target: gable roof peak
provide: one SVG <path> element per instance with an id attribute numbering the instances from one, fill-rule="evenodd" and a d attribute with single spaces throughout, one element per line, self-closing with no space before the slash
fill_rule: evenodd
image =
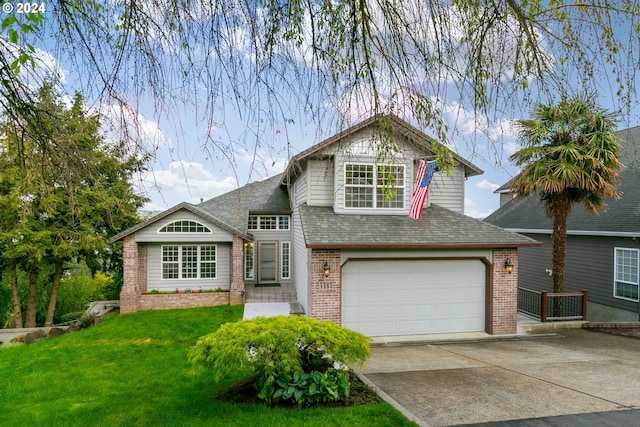
<path id="1" fill-rule="evenodd" d="M 411 142 L 416 145 L 431 151 L 433 145 L 447 148 L 422 131 L 396 115 L 391 113 L 378 113 L 316 144 L 292 157 L 282 175 L 281 184 L 294 180 L 296 175 L 301 171 L 306 161 L 312 156 L 320 152 L 330 146 L 366 128 L 373 127 L 391 134 L 395 137 L 400 136 L 404 136 Z M 466 176 L 482 175 L 483 171 L 475 165 L 453 152 L 454 160 L 464 166 Z"/>

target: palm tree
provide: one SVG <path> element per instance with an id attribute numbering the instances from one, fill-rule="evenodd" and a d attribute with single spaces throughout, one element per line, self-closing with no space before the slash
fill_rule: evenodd
<path id="1" fill-rule="evenodd" d="M 622 149 L 614 132 L 615 115 L 596 105 L 587 94 L 578 94 L 568 99 L 564 99 L 556 106 L 536 104 L 531 119 L 517 121 L 518 135 L 524 147 L 513 154 L 509 159 L 523 169 L 514 180 L 513 189 L 518 196 L 525 196 L 538 191 L 547 215 L 552 219 L 552 275 L 554 292 L 563 292 L 567 226 L 573 204 L 580 204 L 596 215 L 606 207 L 605 198 L 620 198 L 616 186 L 618 173 L 624 169 L 618 158 Z"/>

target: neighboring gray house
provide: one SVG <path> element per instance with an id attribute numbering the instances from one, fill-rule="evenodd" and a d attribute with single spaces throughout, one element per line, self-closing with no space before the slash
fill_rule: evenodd
<path id="1" fill-rule="evenodd" d="M 246 285 L 291 283 L 307 316 L 329 320 L 372 336 L 389 336 L 481 331 L 495 334 L 516 333 L 518 248 L 538 245 L 534 240 L 464 216 L 464 179 L 482 173 L 477 167 L 455 154 L 451 173 L 436 171 L 421 220 L 408 218 L 418 160 L 435 157 L 435 141 L 396 116 L 375 116 L 314 146 L 292 158 L 284 173 L 243 187 L 197 205 L 183 203 L 114 237 L 113 241 L 124 240 L 125 281 L 121 295 L 121 311 L 241 302 Z M 171 291 L 177 289 L 229 289 L 227 300 L 211 300 L 217 293 L 182 295 L 149 295 L 149 291 Z M 391 135 L 395 145 L 383 159 L 377 149 L 383 135 Z M 508 259 L 517 267 L 512 274 L 504 268 Z M 384 133 L 380 133 L 380 120 L 384 122 Z M 385 184 L 393 190 L 385 193 Z"/>
<path id="2" fill-rule="evenodd" d="M 619 200 L 607 200 L 607 209 L 598 215 L 593 215 L 580 206 L 574 206 L 568 222 L 567 245 L 564 290 L 568 292 L 584 290 L 589 291 L 588 321 L 636 321 L 640 310 L 638 298 L 640 254 L 640 126 L 617 132 L 624 147 L 621 159 L 626 168 L 619 177 L 618 188 L 622 195 Z M 551 267 L 551 221 L 545 214 L 537 194 L 524 198 L 512 198 L 508 183 L 496 190 L 501 199 L 501 207 L 484 221 L 515 232 L 524 234 L 543 243 L 541 247 L 526 247 L 519 252 L 519 286 L 536 290 L 552 291 Z"/>

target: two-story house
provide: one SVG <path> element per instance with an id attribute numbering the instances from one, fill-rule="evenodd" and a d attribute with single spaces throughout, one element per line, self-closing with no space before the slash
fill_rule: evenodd
<path id="1" fill-rule="evenodd" d="M 435 172 L 420 220 L 408 216 L 418 161 L 436 158 L 437 142 L 396 116 L 374 116 L 312 147 L 292 158 L 283 174 L 249 185 L 196 205 L 182 203 L 114 237 L 113 241 L 124 240 L 124 283 L 121 295 L 121 312 L 161 307 L 147 302 L 149 291 L 229 289 L 228 302 L 242 304 L 245 285 L 292 283 L 306 316 L 332 321 L 371 336 L 393 336 L 485 331 L 494 335 L 517 332 L 517 247 L 538 245 L 537 241 L 464 216 L 464 179 L 483 173 L 478 167 L 452 152 L 452 166 Z M 203 295 L 171 295 L 163 308 L 214 304 Z M 381 155 L 381 142 L 386 148 Z"/>

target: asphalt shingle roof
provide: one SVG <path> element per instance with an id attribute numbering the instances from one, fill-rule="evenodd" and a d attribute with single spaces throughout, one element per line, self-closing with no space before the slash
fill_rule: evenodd
<path id="1" fill-rule="evenodd" d="M 137 231 L 181 209 L 185 209 L 206 219 L 226 230 L 251 240 L 252 235 L 247 232 L 248 213 L 275 213 L 289 214 L 291 210 L 286 189 L 279 185 L 281 174 L 269 178 L 246 185 L 240 188 L 195 205 L 184 202 L 177 205 L 160 214 L 122 232 L 109 240 L 114 242 L 122 239 L 128 235 Z"/>
<path id="2" fill-rule="evenodd" d="M 291 209 L 286 188 L 279 185 L 282 174 L 279 174 L 264 180 L 251 183 L 233 191 L 200 203 L 196 207 L 225 223 L 240 230 L 246 230 L 249 213 L 289 214 Z"/>
<path id="3" fill-rule="evenodd" d="M 447 248 L 476 247 L 497 248 L 539 245 L 536 241 L 525 236 L 510 232 L 433 204 L 424 210 L 420 220 L 414 220 L 407 216 L 383 215 L 336 214 L 331 207 L 309 206 L 304 204 L 299 207 L 301 221 L 307 246 L 314 248 L 374 248 Z"/>
<path id="4" fill-rule="evenodd" d="M 598 215 L 592 214 L 584 208 L 578 205 L 572 206 L 572 214 L 568 220 L 567 227 L 569 232 L 574 231 L 605 233 L 640 233 L 640 127 L 636 127 L 617 132 L 622 141 L 624 149 L 620 159 L 627 168 L 619 175 L 618 188 L 621 193 L 621 198 L 617 200 L 606 199 L 607 208 Z M 525 198 L 515 198 L 501 207 L 485 219 L 485 222 L 507 229 L 549 231 L 552 227 L 552 221 L 546 215 L 538 194 L 533 194 Z"/>

